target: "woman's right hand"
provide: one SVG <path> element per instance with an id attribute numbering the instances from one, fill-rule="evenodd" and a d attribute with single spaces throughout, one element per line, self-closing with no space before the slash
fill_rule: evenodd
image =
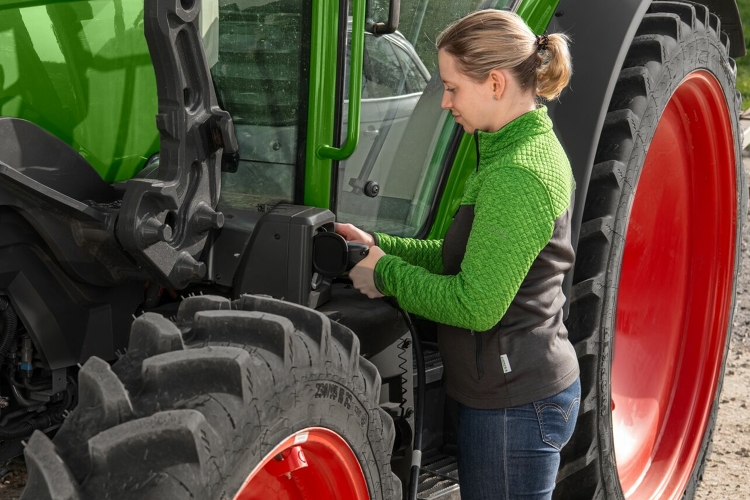
<path id="1" fill-rule="evenodd" d="M 364 231 L 349 223 L 341 224 L 343 223 L 335 223 L 335 232 L 343 237 L 347 241 L 362 243 L 370 247 L 376 244 L 372 235 Z"/>

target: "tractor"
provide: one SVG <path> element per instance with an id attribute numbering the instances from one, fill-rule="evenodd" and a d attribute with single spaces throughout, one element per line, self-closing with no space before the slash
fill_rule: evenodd
<path id="1" fill-rule="evenodd" d="M 570 36 L 574 76 L 558 101 L 545 103 L 574 171 L 576 186 L 573 239 L 577 263 L 565 279 L 566 325 L 581 368 L 582 395 L 576 432 L 562 453 L 555 499 L 692 499 L 703 474 L 711 443 L 730 339 L 747 192 L 742 166 L 735 58 L 746 53 L 736 1 L 732 0 L 0 0 L 0 461 L 24 455 L 29 477 L 23 500 L 146 499 L 459 499 L 455 433 L 456 403 L 445 396 L 434 324 L 353 290 L 346 273 L 365 250 L 336 236 L 335 222 L 414 239 L 442 239 L 460 203 L 463 188 L 476 163 L 475 143 L 440 105 L 442 90 L 433 40 L 446 25 L 476 9 L 514 10 L 537 34 L 562 32 Z"/>

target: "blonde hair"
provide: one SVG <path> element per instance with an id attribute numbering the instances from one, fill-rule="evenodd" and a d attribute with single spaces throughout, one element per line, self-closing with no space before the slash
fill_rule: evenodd
<path id="1" fill-rule="evenodd" d="M 486 81 L 491 71 L 501 69 L 509 69 L 522 88 L 533 88 L 534 94 L 549 100 L 556 99 L 568 83 L 573 70 L 568 46 L 569 38 L 562 34 L 551 34 L 547 36 L 546 43 L 538 41 L 539 39 L 516 13 L 500 10 L 481 10 L 472 13 L 456 21 L 444 29 L 436 38 L 436 49 L 445 51 L 455 57 L 459 71 L 470 78 L 480 83 Z"/>

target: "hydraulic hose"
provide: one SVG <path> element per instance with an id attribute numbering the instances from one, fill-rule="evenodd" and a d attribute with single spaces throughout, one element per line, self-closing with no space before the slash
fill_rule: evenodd
<path id="1" fill-rule="evenodd" d="M 425 368 L 424 357 L 419 336 L 409 314 L 396 304 L 395 306 L 403 317 L 411 334 L 414 353 L 417 364 L 417 394 L 415 400 L 415 434 L 410 477 L 408 500 L 417 500 L 417 496 L 419 481 L 419 474 L 421 467 L 424 413 L 425 383 Z"/>
<path id="2" fill-rule="evenodd" d="M 52 414 L 43 414 L 39 416 L 9 427 L 0 428 L 0 439 L 11 439 L 29 436 L 34 430 L 51 427 L 54 422 Z"/>
<path id="3" fill-rule="evenodd" d="M 60 423 L 64 420 L 66 410 L 70 410 L 73 406 L 75 393 L 77 392 L 77 388 L 70 382 L 66 390 L 63 401 L 60 405 L 42 414 L 28 420 L 13 425 L 8 427 L 0 427 L 0 439 L 14 439 L 28 436 L 35 430 L 48 428 Z"/>
<path id="4" fill-rule="evenodd" d="M 17 327 L 17 316 L 11 305 L 9 300 L 4 296 L 0 296 L 0 314 L 2 314 L 3 322 L 3 328 L 2 335 L 0 338 L 0 367 L 1 367 L 10 348 L 14 339 Z"/>

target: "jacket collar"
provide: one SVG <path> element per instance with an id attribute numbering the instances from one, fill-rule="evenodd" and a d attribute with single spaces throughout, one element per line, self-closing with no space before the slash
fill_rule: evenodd
<path id="1" fill-rule="evenodd" d="M 536 109 L 526 113 L 515 119 L 496 132 L 490 133 L 477 130 L 474 134 L 477 150 L 477 171 L 481 162 L 490 161 L 504 151 L 521 141 L 527 140 L 532 136 L 544 134 L 552 130 L 552 123 L 548 115 L 546 106 L 542 105 Z"/>

